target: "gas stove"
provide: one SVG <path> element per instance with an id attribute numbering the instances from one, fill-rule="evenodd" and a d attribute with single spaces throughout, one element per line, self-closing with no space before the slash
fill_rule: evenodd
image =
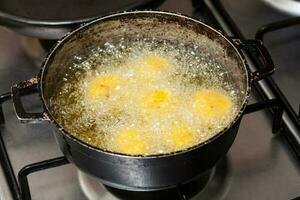
<path id="1" fill-rule="evenodd" d="M 257 38 L 263 41 L 270 53 L 277 68 L 275 74 L 270 78 L 255 83 L 249 112 L 259 111 L 244 116 L 236 140 L 225 158 L 219 161 L 215 167 L 193 182 L 171 190 L 158 193 L 127 192 L 107 187 L 91 177 L 77 170 L 75 166 L 69 163 L 59 150 L 48 124 L 21 124 L 16 118 L 10 98 L 10 88 L 13 84 L 30 78 L 39 72 L 39 64 L 46 52 L 35 39 L 19 35 L 0 28 L 0 95 L 1 108 L 0 113 L 0 158 L 2 169 L 0 173 L 0 199 L 33 199 L 96 200 L 121 199 L 212 199 L 216 200 L 225 199 L 293 199 L 300 196 L 300 122 L 298 113 L 300 98 L 299 92 L 300 84 L 300 70 L 297 66 L 300 56 L 300 39 L 299 34 L 300 18 L 281 11 L 268 4 L 266 0 L 225 0 L 183 1 L 167 0 L 157 9 L 182 13 L 197 18 L 230 36 L 245 39 Z M 26 110 L 34 112 L 42 109 L 36 93 L 23 95 Z M 248 62 L 252 70 L 259 68 L 261 61 L 257 55 L 246 51 Z"/>

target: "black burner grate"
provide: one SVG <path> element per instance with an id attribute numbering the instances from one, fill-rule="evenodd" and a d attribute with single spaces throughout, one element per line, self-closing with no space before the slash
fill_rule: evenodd
<path id="1" fill-rule="evenodd" d="M 210 0 L 212 1 L 207 1 L 213 16 L 221 17 L 222 22 L 218 22 L 221 20 L 217 20 L 217 23 L 221 24 L 222 29 L 227 29 L 226 33 L 233 36 L 241 39 L 245 39 L 244 35 L 241 32 L 222 4 L 219 0 Z M 279 107 L 283 107 L 282 108 L 292 122 L 296 129 L 300 131 L 300 111 L 298 116 L 291 106 L 289 102 L 272 77 L 269 77 L 265 79 L 266 84 L 270 91 L 274 93 L 275 98 L 278 103 Z M 257 39 L 263 39 L 263 37 L 266 33 L 284 28 L 291 26 L 296 25 L 300 23 L 300 18 L 299 17 L 273 23 L 262 27 L 257 31 L 256 36 Z M 300 158 L 300 133 L 288 129 L 288 124 L 285 122 L 281 128 L 286 130 L 284 135 L 287 139 L 296 154 L 299 160 Z M 269 96 L 268 98 L 267 92 L 260 83 L 254 83 L 254 87 L 256 91 L 263 100 L 269 101 Z M 254 64 L 257 69 L 261 68 L 261 63 L 257 56 L 251 52 L 246 52 L 249 57 Z M 278 106 L 270 109 L 271 114 L 278 113 Z"/>

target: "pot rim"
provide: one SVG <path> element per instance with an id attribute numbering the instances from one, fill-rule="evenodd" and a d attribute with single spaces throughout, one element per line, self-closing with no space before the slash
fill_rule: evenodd
<path id="1" fill-rule="evenodd" d="M 233 126 L 242 116 L 244 110 L 246 106 L 250 95 L 251 87 L 251 77 L 248 75 L 252 73 L 251 72 L 248 66 L 248 64 L 241 50 L 235 46 L 234 42 L 228 37 L 219 31 L 204 23 L 195 18 L 179 13 L 172 12 L 168 11 L 163 11 L 148 10 L 144 11 L 131 11 L 119 12 L 111 14 L 101 17 L 95 19 L 90 22 L 82 24 L 79 28 L 69 32 L 59 40 L 56 43 L 45 58 L 41 66 L 42 66 L 39 75 L 39 83 L 38 83 L 40 94 L 45 112 L 49 118 L 50 122 L 54 123 L 56 127 L 60 130 L 62 135 L 67 137 L 74 142 L 83 146 L 93 151 L 113 156 L 121 157 L 126 158 L 137 159 L 141 158 L 146 159 L 159 158 L 176 156 L 182 154 L 192 151 L 208 144 L 212 142 L 221 136 Z M 245 94 L 244 99 L 236 116 L 228 125 L 212 137 L 204 141 L 185 149 L 180 150 L 168 153 L 157 154 L 143 155 L 132 155 L 121 153 L 105 150 L 87 143 L 76 137 L 71 134 L 62 127 L 55 119 L 51 114 L 44 98 L 43 91 L 43 80 L 45 71 L 48 65 L 48 62 L 60 47 L 79 31 L 84 29 L 102 20 L 121 16 L 126 15 L 131 15 L 133 14 L 153 14 L 166 15 L 183 18 L 185 19 L 206 27 L 227 41 L 241 60 L 244 68 L 246 72 L 245 74 L 246 78 L 247 86 Z"/>

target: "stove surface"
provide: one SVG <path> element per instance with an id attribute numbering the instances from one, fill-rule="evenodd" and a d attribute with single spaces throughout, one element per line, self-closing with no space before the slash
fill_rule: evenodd
<path id="1" fill-rule="evenodd" d="M 268 199 L 291 199 L 300 195 L 300 167 L 299 162 L 294 155 L 283 135 L 273 135 L 271 129 L 271 121 L 266 112 L 260 110 L 259 112 L 245 115 L 242 121 L 238 135 L 226 158 L 227 163 L 226 167 L 225 184 L 210 190 L 206 199 L 213 199 L 217 200 L 224 199 L 232 200 L 239 199 L 247 200 Z M 23 166 L 35 162 L 56 157 L 61 155 L 48 124 L 34 124 L 28 125 L 19 123 L 15 115 L 11 102 L 9 101 L 3 105 L 3 109 L 6 121 L 5 125 L 1 126 L 1 132 L 5 141 L 15 172 L 19 171 Z M 299 62 L 299 51 L 295 50 L 300 47 L 299 31 L 296 27 L 287 29 L 282 32 L 277 32 L 266 38 L 266 44 L 270 50 L 278 69 L 274 76 L 279 85 L 283 85 L 283 89 L 295 108 L 299 102 L 299 86 L 299 68 L 297 69 L 297 58 Z M 73 164 L 63 166 L 35 173 L 29 176 L 29 184 L 31 191 L 32 199 L 41 200 L 54 200 L 58 199 L 71 200 L 83 200 L 87 199 L 80 186 L 76 169 Z M 21 43 L 23 37 L 1 28 L 0 33 L 0 93 L 8 92 L 12 84 L 28 79 L 38 73 L 39 69 L 24 51 Z M 248 38 L 252 38 L 258 27 L 263 24 L 288 17 L 271 8 L 261 0 L 249 1 L 223 0 L 224 5 L 236 20 L 242 31 Z M 168 0 L 159 9 L 179 12 L 192 16 L 196 13 L 192 6 L 192 1 L 180 0 L 176 1 Z M 24 97 L 25 106 L 28 110 L 33 111 L 42 109 L 36 94 Z M 12 199 L 2 172 L 0 169 L 0 199 Z M 193 199 L 201 199 L 201 193 Z M 252 101 L 256 100 L 253 95 Z"/>

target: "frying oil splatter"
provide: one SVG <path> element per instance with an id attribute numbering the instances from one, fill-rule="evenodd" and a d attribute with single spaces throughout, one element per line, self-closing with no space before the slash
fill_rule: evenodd
<path id="1" fill-rule="evenodd" d="M 73 135 L 94 146 L 111 151 L 133 155 L 151 155 L 172 152 L 185 149 L 209 139 L 229 124 L 234 118 L 237 113 L 237 99 L 234 85 L 225 80 L 224 75 L 229 76 L 228 72 L 196 47 L 151 39 L 129 40 L 124 39 L 113 43 L 107 43 L 91 52 L 90 56 L 85 60 L 71 67 L 75 72 L 65 77 L 64 82 L 51 99 L 51 107 L 58 122 Z"/>

